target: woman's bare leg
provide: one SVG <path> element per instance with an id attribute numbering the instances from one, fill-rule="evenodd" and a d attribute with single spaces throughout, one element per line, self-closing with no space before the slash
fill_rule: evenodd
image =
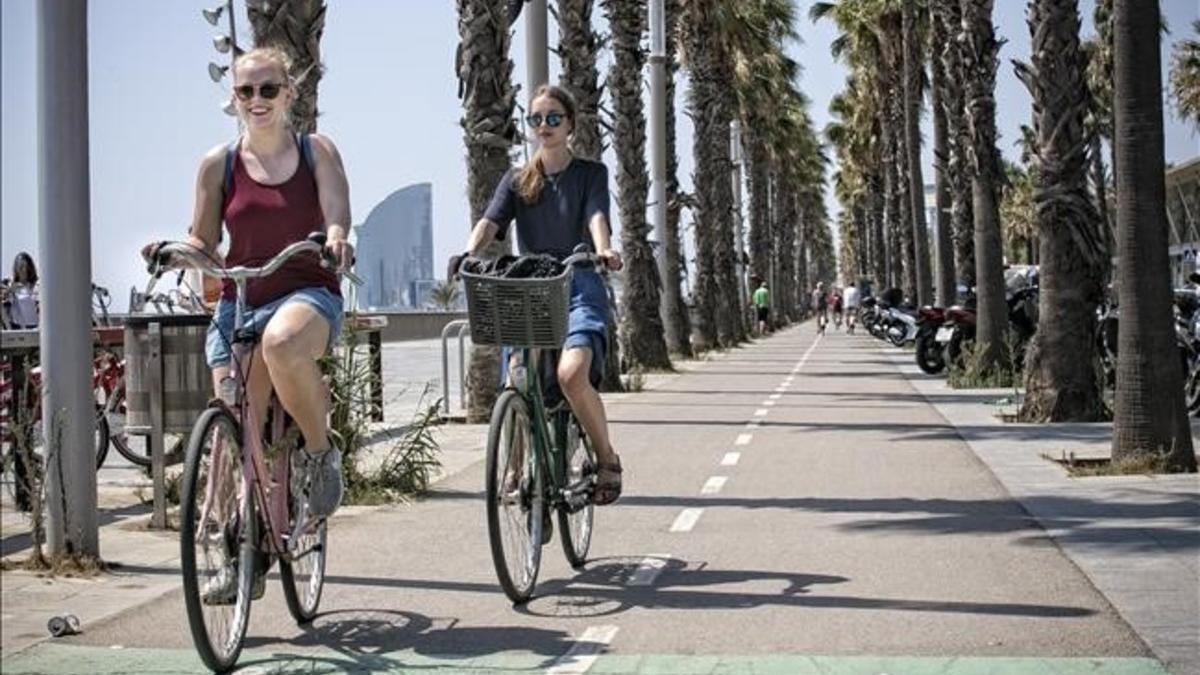
<path id="1" fill-rule="evenodd" d="M 572 348 L 561 352 L 557 372 L 559 384 L 575 415 L 589 438 L 601 464 L 615 464 L 617 460 L 616 454 L 611 445 L 608 432 L 606 414 L 601 398 L 589 381 L 589 372 L 593 351 L 589 348 Z"/>
<path id="2" fill-rule="evenodd" d="M 314 308 L 302 303 L 287 303 L 272 316 L 263 334 L 261 349 L 275 392 L 304 435 L 307 450 L 311 455 L 329 449 L 327 433 L 327 401 L 317 360 L 326 352 L 331 326 Z"/>

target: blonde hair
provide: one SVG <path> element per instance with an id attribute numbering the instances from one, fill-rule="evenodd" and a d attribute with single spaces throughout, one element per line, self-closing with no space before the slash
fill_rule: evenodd
<path id="1" fill-rule="evenodd" d="M 234 86 L 237 86 L 237 71 L 242 64 L 252 62 L 271 62 L 278 68 L 283 78 L 283 84 L 287 90 L 294 91 L 295 83 L 291 73 L 293 64 L 291 59 L 286 52 L 277 47 L 267 46 L 263 47 L 256 47 L 239 55 L 234 59 L 231 70 Z M 283 117 L 285 126 L 291 129 L 292 121 L 292 114 L 290 104 L 283 109 Z M 294 94 L 291 103 L 295 102 Z M 239 108 L 239 119 L 241 114 Z M 243 118 L 242 123 L 246 123 Z"/>
<path id="2" fill-rule="evenodd" d="M 524 202 L 530 204 L 536 202 L 540 195 L 545 182 L 543 149 L 539 147 L 531 161 L 518 172 L 515 182 L 517 187 L 517 193 Z M 567 119 L 570 123 L 573 131 L 576 117 L 576 104 L 573 96 L 566 90 L 557 86 L 544 84 L 536 89 L 530 100 L 530 109 L 532 109 L 532 102 L 544 96 L 552 99 L 562 105 Z"/>

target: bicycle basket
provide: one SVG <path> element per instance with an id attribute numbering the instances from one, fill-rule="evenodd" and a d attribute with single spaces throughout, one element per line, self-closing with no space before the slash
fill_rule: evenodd
<path id="1" fill-rule="evenodd" d="M 547 278 L 505 278 L 466 273 L 461 274 L 465 287 L 472 343 L 525 348 L 560 348 L 566 338 L 570 293 L 570 270 L 566 270 L 558 276 Z"/>

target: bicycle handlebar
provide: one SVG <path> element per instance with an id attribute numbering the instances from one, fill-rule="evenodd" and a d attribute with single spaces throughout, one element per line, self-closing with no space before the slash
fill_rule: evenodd
<path id="1" fill-rule="evenodd" d="M 208 253 L 187 242 L 164 242 L 148 255 L 149 260 L 148 271 L 156 277 L 167 269 L 179 267 L 175 260 L 182 260 L 187 266 L 198 270 L 208 276 L 224 280 L 242 281 L 264 277 L 272 274 L 291 258 L 301 254 L 310 253 L 320 256 L 324 265 L 328 266 L 328 261 L 325 255 L 324 234 L 315 234 L 306 239 L 290 244 L 262 266 L 256 267 L 241 266 L 229 267 L 220 266 Z M 363 280 L 351 270 L 334 270 L 356 285 L 363 285 Z"/>

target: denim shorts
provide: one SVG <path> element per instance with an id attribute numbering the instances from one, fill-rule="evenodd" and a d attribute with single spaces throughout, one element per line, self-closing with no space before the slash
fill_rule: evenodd
<path id="1" fill-rule="evenodd" d="M 343 316 L 343 298 L 322 287 L 307 287 L 292 292 L 266 304 L 256 307 L 247 307 L 243 327 L 253 330 L 256 335 L 261 336 L 271 318 L 280 307 L 290 303 L 302 303 L 311 307 L 328 322 L 330 328 L 329 345 L 340 335 Z M 223 298 L 218 304 L 212 321 L 209 326 L 206 341 L 206 359 L 210 368 L 231 363 L 236 301 L 229 301 Z"/>

